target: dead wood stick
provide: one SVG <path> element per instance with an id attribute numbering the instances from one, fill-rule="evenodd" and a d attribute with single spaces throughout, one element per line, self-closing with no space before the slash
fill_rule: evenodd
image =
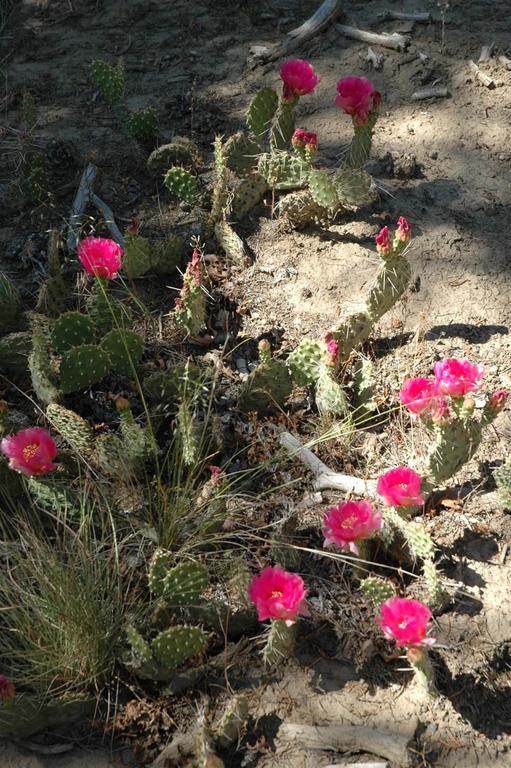
<path id="1" fill-rule="evenodd" d="M 449 92 L 447 87 L 441 86 L 431 86 L 415 91 L 412 95 L 412 100 L 423 100 L 433 98 L 444 98 L 449 96 Z"/>
<path id="2" fill-rule="evenodd" d="M 381 762 L 372 762 L 356 763 L 356 768 L 389 768 L 389 764 L 387 761 L 383 763 Z M 347 763 L 343 762 L 324 766 L 324 768 L 353 768 L 354 763 Z"/>
<path id="3" fill-rule="evenodd" d="M 76 250 L 79 238 L 79 233 L 85 210 L 91 198 L 94 183 L 97 173 L 97 168 L 92 164 L 88 164 L 84 170 L 74 199 L 72 204 L 68 228 L 67 246 L 69 251 L 72 252 Z"/>
<path id="4" fill-rule="evenodd" d="M 340 0 L 325 0 L 310 18 L 298 27 L 288 32 L 284 39 L 280 42 L 268 49 L 264 49 L 257 57 L 258 61 L 271 61 L 285 55 L 298 48 L 305 42 L 313 37 L 329 25 L 340 14 Z"/>
<path id="5" fill-rule="evenodd" d="M 358 29 L 350 26 L 336 24 L 336 29 L 342 35 L 346 37 L 364 42 L 370 45 L 374 44 L 379 45 L 397 50 L 405 50 L 410 43 L 410 39 L 407 37 L 398 33 L 382 33 L 380 34 Z"/>
<path id="6" fill-rule="evenodd" d="M 493 41 L 488 45 L 482 45 L 480 56 L 478 60 L 479 62 L 483 62 L 489 60 L 493 55 L 495 47 L 495 42 Z"/>
<path id="7" fill-rule="evenodd" d="M 392 764 L 401 767 L 410 766 L 411 762 L 409 749 L 410 737 L 365 726 L 312 726 L 289 723 L 283 723 L 280 728 L 278 734 L 280 740 L 284 740 L 300 746 L 305 749 L 320 750 L 335 750 L 368 752 L 388 759 Z"/>
<path id="8" fill-rule="evenodd" d="M 384 62 L 384 55 L 380 52 L 376 52 L 370 47 L 368 47 L 367 54 L 367 61 L 372 65 L 375 70 L 381 70 L 383 66 Z"/>
<path id="9" fill-rule="evenodd" d="M 105 202 L 94 193 L 91 197 L 91 201 L 96 208 L 102 213 L 103 217 L 113 239 L 123 248 L 125 247 L 125 240 L 116 223 L 113 212 Z"/>
<path id="10" fill-rule="evenodd" d="M 502 55 L 498 57 L 498 62 L 503 65 L 506 69 L 511 70 L 511 59 L 503 55 Z"/>
<path id="11" fill-rule="evenodd" d="M 290 433 L 285 432 L 280 435 L 280 445 L 294 457 L 298 459 L 310 469 L 315 477 L 313 484 L 314 490 L 334 489 L 346 493 L 354 493 L 361 496 L 365 495 L 374 497 L 376 493 L 376 480 L 364 480 L 356 477 L 335 472 L 322 462 L 314 453 L 304 446 Z"/>
<path id="12" fill-rule="evenodd" d="M 481 84 L 490 89 L 495 89 L 496 85 L 495 81 L 481 70 L 474 61 L 470 60 L 469 63 L 469 67 L 472 72 L 476 78 Z"/>
<path id="13" fill-rule="evenodd" d="M 407 20 L 417 22 L 428 23 L 433 20 L 431 13 L 427 12 L 403 12 L 388 10 L 381 15 L 384 20 Z"/>

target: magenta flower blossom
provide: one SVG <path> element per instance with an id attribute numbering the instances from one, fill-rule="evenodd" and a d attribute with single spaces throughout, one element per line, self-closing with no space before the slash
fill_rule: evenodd
<path id="1" fill-rule="evenodd" d="M 391 253 L 392 249 L 389 233 L 389 229 L 386 225 L 385 227 L 383 227 L 375 238 L 377 250 L 379 254 L 383 256 L 387 256 Z"/>
<path id="2" fill-rule="evenodd" d="M 435 643 L 435 639 L 427 637 L 428 624 L 432 617 L 431 612 L 428 607 L 419 601 L 412 599 L 393 596 L 380 606 L 380 614 L 377 621 L 387 639 L 394 640 L 397 646 L 429 646 Z"/>
<path id="3" fill-rule="evenodd" d="M 371 81 L 363 77 L 358 77 L 350 76 L 340 80 L 337 84 L 338 95 L 336 98 L 336 104 L 348 114 L 352 116 L 356 125 L 363 126 L 367 121 L 370 113 L 379 108 L 381 97 Z"/>
<path id="4" fill-rule="evenodd" d="M 53 461 L 57 454 L 57 448 L 55 443 L 48 431 L 39 427 L 33 427 L 19 431 L 14 435 L 5 437 L 0 444 L 1 450 L 9 460 L 9 467 L 18 471 L 28 476 L 43 475 L 55 470 L 57 466 Z"/>
<path id="5" fill-rule="evenodd" d="M 389 506 L 404 507 L 422 505 L 424 500 L 421 494 L 421 489 L 422 479 L 416 472 L 406 467 L 402 466 L 388 471 L 380 476 L 377 482 L 377 492 Z"/>
<path id="6" fill-rule="evenodd" d="M 306 149 L 311 153 L 317 152 L 317 134 L 313 132 L 309 132 L 297 127 L 292 135 L 291 142 L 292 146 L 298 149 Z"/>
<path id="7" fill-rule="evenodd" d="M 117 277 L 122 262 L 123 250 L 115 241 L 110 239 L 90 236 L 81 241 L 78 246 L 78 257 L 84 268 L 89 275 L 104 279 L 113 279 Z"/>
<path id="8" fill-rule="evenodd" d="M 284 101 L 291 101 L 300 96 L 313 92 L 320 79 L 315 73 L 312 65 L 308 62 L 301 59 L 292 59 L 283 63 L 280 68 L 280 75 L 283 82 L 283 95 L 282 97 Z"/>
<path id="9" fill-rule="evenodd" d="M 488 401 L 488 407 L 494 412 L 498 413 L 504 408 L 509 397 L 509 391 L 502 389 L 501 390 L 497 390 L 492 393 Z"/>
<path id="10" fill-rule="evenodd" d="M 248 589 L 248 597 L 255 605 L 259 620 L 263 622 L 267 618 L 284 621 L 289 626 L 295 623 L 299 614 L 304 615 L 309 615 L 305 600 L 307 593 L 302 578 L 296 574 L 290 573 L 277 566 L 273 567 L 269 566 L 262 570 L 260 574 L 253 577 Z"/>
<path id="11" fill-rule="evenodd" d="M 395 234 L 397 240 L 404 242 L 408 242 L 411 238 L 411 226 L 407 219 L 403 216 L 399 217 L 399 218 L 397 223 L 398 227 Z"/>
<path id="12" fill-rule="evenodd" d="M 376 531 L 382 528 L 383 522 L 381 513 L 373 508 L 369 502 L 364 500 L 357 501 L 350 500 L 340 503 L 325 512 L 323 531 L 325 537 L 324 542 L 325 547 L 333 545 L 358 555 L 359 551 L 357 541 L 369 538 Z"/>
<path id="13" fill-rule="evenodd" d="M 326 342 L 326 361 L 328 365 L 335 365 L 339 352 L 340 347 L 338 343 L 335 339 L 331 339 Z"/>
<path id="14" fill-rule="evenodd" d="M 434 364 L 434 371 L 437 384 L 437 388 L 440 394 L 448 395 L 454 397 L 460 397 L 470 392 L 477 391 L 481 385 L 481 380 L 484 375 L 484 369 L 482 365 L 472 363 L 467 359 L 460 359 L 447 358 Z"/>
<path id="15" fill-rule="evenodd" d="M 11 680 L 4 675 L 0 675 L 0 701 L 7 702 L 11 701 L 15 696 L 15 687 Z"/>
<path id="16" fill-rule="evenodd" d="M 432 407 L 437 392 L 435 380 L 421 377 L 410 379 L 405 381 L 400 391 L 400 399 L 402 404 L 413 414 L 419 414 Z"/>

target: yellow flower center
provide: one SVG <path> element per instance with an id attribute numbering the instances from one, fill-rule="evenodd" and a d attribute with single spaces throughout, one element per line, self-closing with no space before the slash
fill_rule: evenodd
<path id="1" fill-rule="evenodd" d="M 23 448 L 22 452 L 24 459 L 28 461 L 33 458 L 36 454 L 39 447 L 38 443 L 33 443 L 28 445 Z"/>
<path id="2" fill-rule="evenodd" d="M 271 594 L 271 597 L 274 598 L 280 598 L 283 596 L 283 592 L 278 590 L 274 590 Z"/>

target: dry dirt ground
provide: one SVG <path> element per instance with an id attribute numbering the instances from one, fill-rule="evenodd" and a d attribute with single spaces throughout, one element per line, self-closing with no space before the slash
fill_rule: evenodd
<path id="1" fill-rule="evenodd" d="M 511 73 L 495 58 L 481 66 L 498 84 L 491 90 L 478 83 L 467 62 L 478 57 L 482 45 L 494 41 L 501 55 L 510 43 L 511 18 L 508 0 L 452 0 L 451 4 L 411 0 L 353 0 L 343 3 L 346 23 L 376 31 L 409 31 L 414 42 L 407 53 L 384 49 L 383 71 L 371 73 L 365 60 L 366 45 L 344 39 L 333 26 L 296 52 L 313 63 L 323 81 L 315 94 L 301 101 L 298 125 L 317 132 L 324 165 L 334 164 L 350 134 L 349 120 L 334 106 L 335 82 L 350 73 L 372 77 L 382 95 L 382 111 L 374 139 L 372 169 L 382 193 L 378 204 L 326 229 L 289 233 L 271 214 L 270 200 L 238 227 L 256 257 L 252 267 L 230 274 L 220 290 L 242 306 L 243 333 L 251 336 L 272 332 L 287 349 L 303 336 L 318 336 L 335 321 L 340 306 L 359 297 L 376 266 L 368 250 L 379 227 L 405 214 L 413 223 L 413 289 L 377 330 L 374 346 L 381 386 L 393 391 L 405 374 L 427 373 L 435 357 L 465 355 L 486 365 L 492 382 L 511 385 L 511 276 L 508 241 L 511 194 Z M 214 135 L 239 129 L 250 94 L 278 81 L 277 65 L 247 66 L 250 45 L 273 42 L 314 12 L 316 0 L 204 1 L 140 0 L 26 0 L 14 5 L 2 33 L 2 141 L 6 152 L 0 170 L 2 190 L 0 266 L 18 282 L 30 303 L 41 275 L 36 266 L 44 259 L 47 228 L 64 224 L 80 172 L 90 159 L 101 169 L 100 192 L 123 225 L 137 214 L 148 229 L 181 231 L 187 214 L 175 208 L 159 181 L 150 178 L 145 167 L 146 152 L 127 141 L 87 78 L 91 59 L 125 56 L 129 106 L 155 105 L 160 113 L 162 141 L 178 134 L 194 138 L 209 161 Z M 403 671 L 374 677 L 355 671 L 339 650 L 332 653 L 337 666 L 291 666 L 283 678 L 257 690 L 253 713 L 308 724 L 343 723 L 377 726 L 419 735 L 417 759 L 430 748 L 430 764 L 444 768 L 511 765 L 511 614 L 509 595 L 511 588 L 511 520 L 494 490 L 491 470 L 508 452 L 511 422 L 506 413 L 500 417 L 478 456 L 458 479 L 471 484 L 462 504 L 439 508 L 427 523 L 443 552 L 446 576 L 464 585 L 451 609 L 436 619 L 441 700 L 432 704 L 423 699 Z M 22 90 L 30 89 L 38 102 L 37 140 L 51 158 L 52 206 L 21 207 L 15 184 Z M 275 752 L 261 756 L 258 767 L 316 768 L 336 761 L 329 753 L 310 753 L 280 741 L 275 727 Z M 422 24 L 381 20 L 387 10 L 429 10 L 438 21 L 445 10 L 445 23 Z M 447 85 L 450 97 L 437 101 L 413 102 L 410 95 L 425 82 Z M 402 462 L 425 447 L 408 438 L 392 449 Z M 162 287 L 157 299 L 170 309 L 173 292 Z M 51 760 L 51 768 L 74 766 L 62 756 Z M 380 435 L 378 446 L 387 451 L 388 439 Z"/>

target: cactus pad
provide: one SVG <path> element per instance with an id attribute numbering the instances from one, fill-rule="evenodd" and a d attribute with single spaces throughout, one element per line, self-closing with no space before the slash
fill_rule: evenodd
<path id="1" fill-rule="evenodd" d="M 51 334 L 51 341 L 55 351 L 61 354 L 76 346 L 93 343 L 95 331 L 94 324 L 91 319 L 87 316 L 78 312 L 67 312 L 59 317 L 55 322 Z"/>
<path id="2" fill-rule="evenodd" d="M 279 100 L 276 92 L 270 88 L 265 88 L 257 93 L 252 100 L 246 115 L 247 125 L 253 134 L 260 142 L 269 128 L 279 104 Z"/>
<path id="3" fill-rule="evenodd" d="M 151 266 L 150 244 L 148 240 L 138 235 L 132 235 L 128 234 L 125 238 L 125 246 L 122 267 L 129 279 L 133 279 L 145 274 L 150 270 Z"/>
<path id="4" fill-rule="evenodd" d="M 197 563 L 191 562 L 184 562 L 167 571 L 164 576 L 161 584 L 162 588 L 162 594 L 168 603 L 173 606 L 187 606 L 197 603 L 202 593 L 207 587 L 209 583 L 209 576 L 207 571 L 204 567 Z"/>
<path id="5" fill-rule="evenodd" d="M 373 602 L 375 606 L 379 606 L 383 602 L 395 595 L 395 589 L 393 584 L 389 581 L 382 578 L 369 576 L 360 582 L 360 590 Z"/>
<path id="6" fill-rule="evenodd" d="M 75 392 L 86 388 L 96 383 L 102 379 L 109 373 L 111 366 L 109 355 L 99 346 L 88 344 L 72 348 L 63 355 L 60 368 L 60 376 L 61 386 L 64 393 Z"/>
<path id="7" fill-rule="evenodd" d="M 296 349 L 291 352 L 287 359 L 287 364 L 289 368 L 294 382 L 299 386 L 309 386 L 315 384 L 319 377 L 320 371 L 320 367 L 324 360 L 325 351 L 323 346 L 319 342 L 303 339 Z"/>
<path id="8" fill-rule="evenodd" d="M 158 131 L 158 116 L 157 111 L 153 106 L 148 108 L 136 111 L 130 114 L 128 124 L 128 129 L 131 135 L 140 142 L 148 142 L 152 141 L 156 138 Z"/>
<path id="9" fill-rule="evenodd" d="M 132 656 L 135 666 L 142 666 L 149 663 L 152 659 L 152 652 L 149 645 L 135 628 L 131 625 L 126 628 L 127 638 L 131 648 Z"/>
<path id="10" fill-rule="evenodd" d="M 102 60 L 97 60 L 93 61 L 90 67 L 90 73 L 92 81 L 100 91 L 102 95 L 113 107 L 121 104 L 123 100 L 125 87 L 124 76 L 124 63 L 121 57 L 115 67 Z"/>
<path id="11" fill-rule="evenodd" d="M 93 432 L 88 422 L 76 413 L 57 404 L 49 404 L 46 410 L 46 415 L 49 422 L 52 426 L 66 441 L 71 447 L 75 451 L 79 454 L 89 455 L 92 451 L 93 447 Z"/>
<path id="12" fill-rule="evenodd" d="M 270 362 L 261 364 L 250 373 L 240 389 L 238 406 L 244 412 L 256 412 L 261 415 L 275 413 L 283 406 L 292 389 L 292 382 L 290 373 L 285 363 L 277 360 L 270 360 Z"/>
<path id="13" fill-rule="evenodd" d="M 128 376 L 133 374 L 142 356 L 144 349 L 144 341 L 142 337 L 133 331 L 127 330 L 111 330 L 101 342 L 101 347 L 107 354 L 110 360 L 111 366 L 115 371 Z"/>
<path id="14" fill-rule="evenodd" d="M 207 635 L 203 630 L 198 627 L 186 626 L 174 626 L 158 634 L 151 644 L 151 649 L 154 656 L 160 664 L 164 665 L 169 670 L 173 670 L 180 666 L 183 662 L 199 653 L 205 648 L 207 641 Z"/>
<path id="15" fill-rule="evenodd" d="M 289 146 L 295 127 L 295 105 L 294 101 L 286 102 L 281 100 L 274 118 L 270 136 L 270 143 L 273 150 L 284 150 Z"/>
<path id="16" fill-rule="evenodd" d="M 330 367 L 322 366 L 319 377 L 316 384 L 316 390 L 315 395 L 316 405 L 320 414 L 344 418 L 348 413 L 348 403 L 346 395 L 342 386 L 334 377 L 334 372 Z"/>
<path id="17" fill-rule="evenodd" d="M 259 159 L 258 169 L 270 188 L 278 190 L 287 190 L 302 187 L 306 184 L 310 170 L 308 163 L 298 156 L 292 155 L 285 152 L 275 152 L 271 154 L 262 154 Z"/>
<path id="18" fill-rule="evenodd" d="M 249 138 L 243 132 L 239 132 L 232 135 L 224 144 L 224 156 L 228 168 L 233 171 L 239 176 L 243 176 L 253 170 L 257 164 L 257 158 L 260 151 L 258 144 Z"/>
<path id="19" fill-rule="evenodd" d="M 339 201 L 337 191 L 334 183 L 330 177 L 323 171 L 317 170 L 312 170 L 309 174 L 308 180 L 310 192 L 315 203 L 325 208 L 334 210 L 338 207 Z"/>
<path id="20" fill-rule="evenodd" d="M 61 394 L 57 388 L 55 376 L 52 367 L 49 353 L 48 344 L 45 334 L 40 331 L 34 331 L 32 339 L 32 349 L 28 358 L 28 365 L 31 377 L 32 387 L 38 399 L 43 403 L 47 405 L 60 400 Z"/>
<path id="21" fill-rule="evenodd" d="M 375 199 L 372 180 L 369 174 L 362 170 L 343 169 L 335 174 L 333 181 L 340 203 L 344 205 L 349 205 L 359 207 L 372 203 Z"/>
<path id="22" fill-rule="evenodd" d="M 234 188 L 230 205 L 230 212 L 233 219 L 240 220 L 244 218 L 254 207 L 260 203 L 265 194 L 269 189 L 268 183 L 260 173 L 251 173 L 242 179 Z"/>
<path id="23" fill-rule="evenodd" d="M 174 234 L 154 241 L 153 240 L 150 255 L 150 268 L 152 273 L 165 275 L 173 273 L 183 263 L 184 249 L 184 243 L 182 239 Z"/>
<path id="24" fill-rule="evenodd" d="M 511 458 L 509 455 L 502 465 L 495 470 L 494 473 L 496 484 L 500 494 L 503 504 L 507 507 L 511 506 Z"/>
<path id="25" fill-rule="evenodd" d="M 194 205 L 198 196 L 197 182 L 194 176 L 185 169 L 177 167 L 172 167 L 166 173 L 164 177 L 164 181 L 167 188 L 179 201 L 184 202 L 190 205 Z"/>

